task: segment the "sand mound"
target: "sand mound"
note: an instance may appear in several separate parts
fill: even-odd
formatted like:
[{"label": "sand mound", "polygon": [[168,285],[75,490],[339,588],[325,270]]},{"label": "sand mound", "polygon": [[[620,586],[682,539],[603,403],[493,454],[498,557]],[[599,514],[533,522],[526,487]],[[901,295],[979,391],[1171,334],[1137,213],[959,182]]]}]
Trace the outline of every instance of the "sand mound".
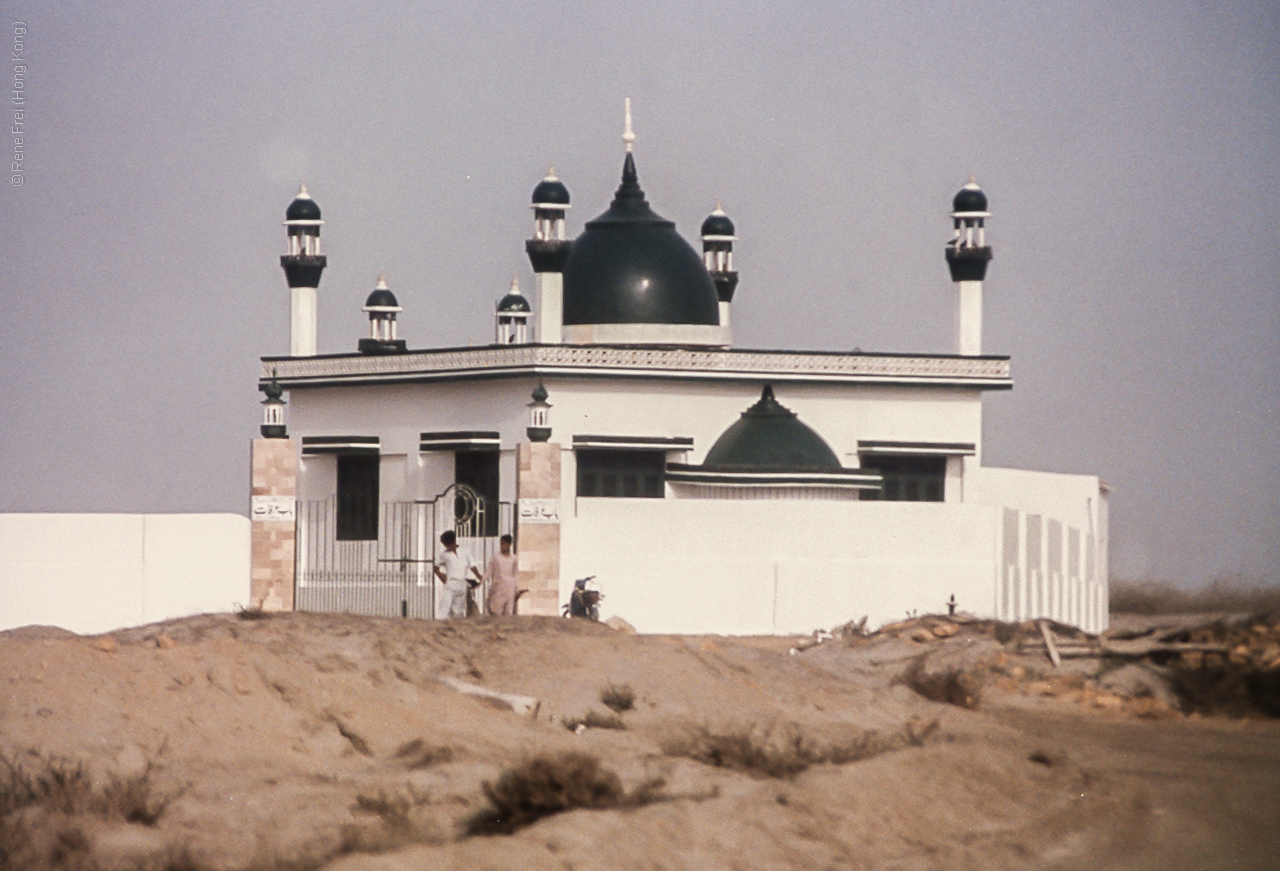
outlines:
[{"label": "sand mound", "polygon": [[1039,680],[991,629],[933,619],[870,638],[848,635],[813,646],[800,640],[640,636],[581,621],[512,617],[440,623],[290,613],[256,621],[210,614],[91,638],[39,627],[0,633],[6,685],[0,703],[0,866],[79,869],[708,868],[1271,868],[1280,847],[1280,724],[1138,717],[1125,704],[1096,706],[1032,689]]}]

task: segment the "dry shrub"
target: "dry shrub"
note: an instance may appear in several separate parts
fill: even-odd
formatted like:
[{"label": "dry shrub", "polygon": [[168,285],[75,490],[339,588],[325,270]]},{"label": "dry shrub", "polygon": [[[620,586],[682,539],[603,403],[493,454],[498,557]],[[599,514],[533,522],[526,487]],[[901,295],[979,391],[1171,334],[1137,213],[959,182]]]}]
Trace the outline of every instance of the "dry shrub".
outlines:
[{"label": "dry shrub", "polygon": [[508,834],[547,816],[575,809],[601,809],[621,806],[627,798],[617,774],[602,767],[596,757],[576,751],[530,758],[503,771],[496,782],[484,782],[483,791],[491,806],[479,812],[468,821],[467,833],[473,835]]},{"label": "dry shrub", "polygon": [[151,781],[152,764],[139,774],[129,777],[111,776],[107,784],[97,788],[82,762],[29,753],[27,759],[14,759],[0,752],[0,868],[41,867],[45,868],[82,867],[91,845],[83,826],[83,818],[88,817],[153,826],[159,820],[176,795],[157,796]]},{"label": "dry shrub", "polygon": [[376,795],[359,794],[356,798],[356,808],[363,812],[375,814],[381,818],[389,831],[400,833],[408,833],[413,829],[408,815],[414,803],[407,796],[389,796],[382,790]]},{"label": "dry shrub", "polygon": [[979,681],[972,675],[959,668],[948,669],[936,672],[927,672],[924,667],[927,655],[922,655],[913,660],[901,677],[901,681],[918,694],[927,699],[970,709],[977,708],[981,695]]},{"label": "dry shrub", "polygon": [[586,714],[580,717],[567,719],[563,723],[569,731],[577,731],[579,727],[620,730],[626,729],[626,725],[622,718],[614,714],[605,714],[590,709]]},{"label": "dry shrub", "polygon": [[142,773],[129,777],[112,776],[104,787],[97,789],[82,762],[31,754],[30,767],[1,753],[0,762],[5,769],[0,775],[0,820],[26,808],[35,806],[66,815],[82,814],[152,826],[158,821],[176,795],[156,796],[150,778],[154,763],[149,763]]},{"label": "dry shrub", "polygon": [[421,737],[405,743],[398,748],[394,756],[411,770],[417,770],[453,760],[455,755],[454,750],[450,747],[442,745],[436,746],[428,745]]},{"label": "dry shrub", "polygon": [[272,614],[266,610],[263,603],[260,602],[250,606],[237,606],[235,612],[237,617],[242,620],[264,620],[272,618]]},{"label": "dry shrub", "polygon": [[605,706],[617,713],[622,713],[633,708],[635,700],[635,693],[631,686],[626,684],[616,685],[611,683],[601,691],[600,700]]},{"label": "dry shrub", "polygon": [[1169,684],[1181,701],[1184,712],[1244,718],[1261,716],[1280,719],[1280,668],[1258,669],[1245,664],[1227,662],[1219,665],[1195,668],[1182,666],[1173,668]]},{"label": "dry shrub", "polygon": [[809,740],[793,725],[761,729],[752,727],[720,729],[702,726],[664,742],[662,748],[667,755],[689,758],[702,763],[746,772],[753,775],[780,778],[793,776],[816,764],[843,764],[868,758],[879,752],[873,733],[867,732],[832,743],[820,743]]},{"label": "dry shrub", "polygon": [[1216,579],[1207,586],[1196,590],[1188,590],[1162,581],[1129,581],[1113,579],[1110,583],[1109,604],[1111,613],[1126,613],[1147,615],[1185,613],[1228,612],[1272,613],[1280,611],[1280,586],[1242,575],[1234,575]]}]

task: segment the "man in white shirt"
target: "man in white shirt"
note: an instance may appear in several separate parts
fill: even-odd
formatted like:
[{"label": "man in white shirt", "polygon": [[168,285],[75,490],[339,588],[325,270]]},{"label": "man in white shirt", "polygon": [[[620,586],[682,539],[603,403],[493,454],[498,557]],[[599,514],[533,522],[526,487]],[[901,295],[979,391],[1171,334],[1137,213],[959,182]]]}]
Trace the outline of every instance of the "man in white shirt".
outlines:
[{"label": "man in white shirt", "polygon": [[437,617],[461,618],[466,616],[468,587],[469,583],[467,575],[468,571],[475,575],[477,585],[483,578],[468,555],[459,553],[456,536],[454,530],[446,530],[439,538],[445,550],[436,563],[435,574],[444,585],[442,597],[437,608]]}]

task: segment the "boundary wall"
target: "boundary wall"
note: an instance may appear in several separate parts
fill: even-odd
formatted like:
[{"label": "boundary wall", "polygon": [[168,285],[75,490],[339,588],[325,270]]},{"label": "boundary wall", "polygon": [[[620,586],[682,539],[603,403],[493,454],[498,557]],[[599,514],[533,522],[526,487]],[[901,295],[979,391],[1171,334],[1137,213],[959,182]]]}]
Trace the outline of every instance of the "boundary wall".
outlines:
[{"label": "boundary wall", "polygon": [[234,514],[30,514],[0,514],[0,630],[35,624],[56,626],[81,634],[95,634],[199,613],[224,612],[250,604],[250,520]]}]

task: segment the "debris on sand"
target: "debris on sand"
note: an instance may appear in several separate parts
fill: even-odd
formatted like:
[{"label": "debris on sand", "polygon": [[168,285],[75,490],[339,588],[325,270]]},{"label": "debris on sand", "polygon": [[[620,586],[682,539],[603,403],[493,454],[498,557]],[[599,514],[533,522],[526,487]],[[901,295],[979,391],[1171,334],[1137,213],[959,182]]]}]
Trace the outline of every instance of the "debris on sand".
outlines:
[{"label": "debris on sand", "polygon": [[832,643],[866,650],[870,663],[904,659],[904,668],[897,680],[928,699],[975,708],[984,683],[1013,694],[1063,698],[1091,708],[1117,710],[1148,718],[1189,714],[1221,715],[1242,718],[1280,718],[1280,618],[1265,614],[1182,615],[1147,616],[1125,615],[1109,630],[1097,636],[1049,619],[1008,623],[958,614],[921,616],[866,631],[866,619],[815,634],[792,648],[793,655]]}]

